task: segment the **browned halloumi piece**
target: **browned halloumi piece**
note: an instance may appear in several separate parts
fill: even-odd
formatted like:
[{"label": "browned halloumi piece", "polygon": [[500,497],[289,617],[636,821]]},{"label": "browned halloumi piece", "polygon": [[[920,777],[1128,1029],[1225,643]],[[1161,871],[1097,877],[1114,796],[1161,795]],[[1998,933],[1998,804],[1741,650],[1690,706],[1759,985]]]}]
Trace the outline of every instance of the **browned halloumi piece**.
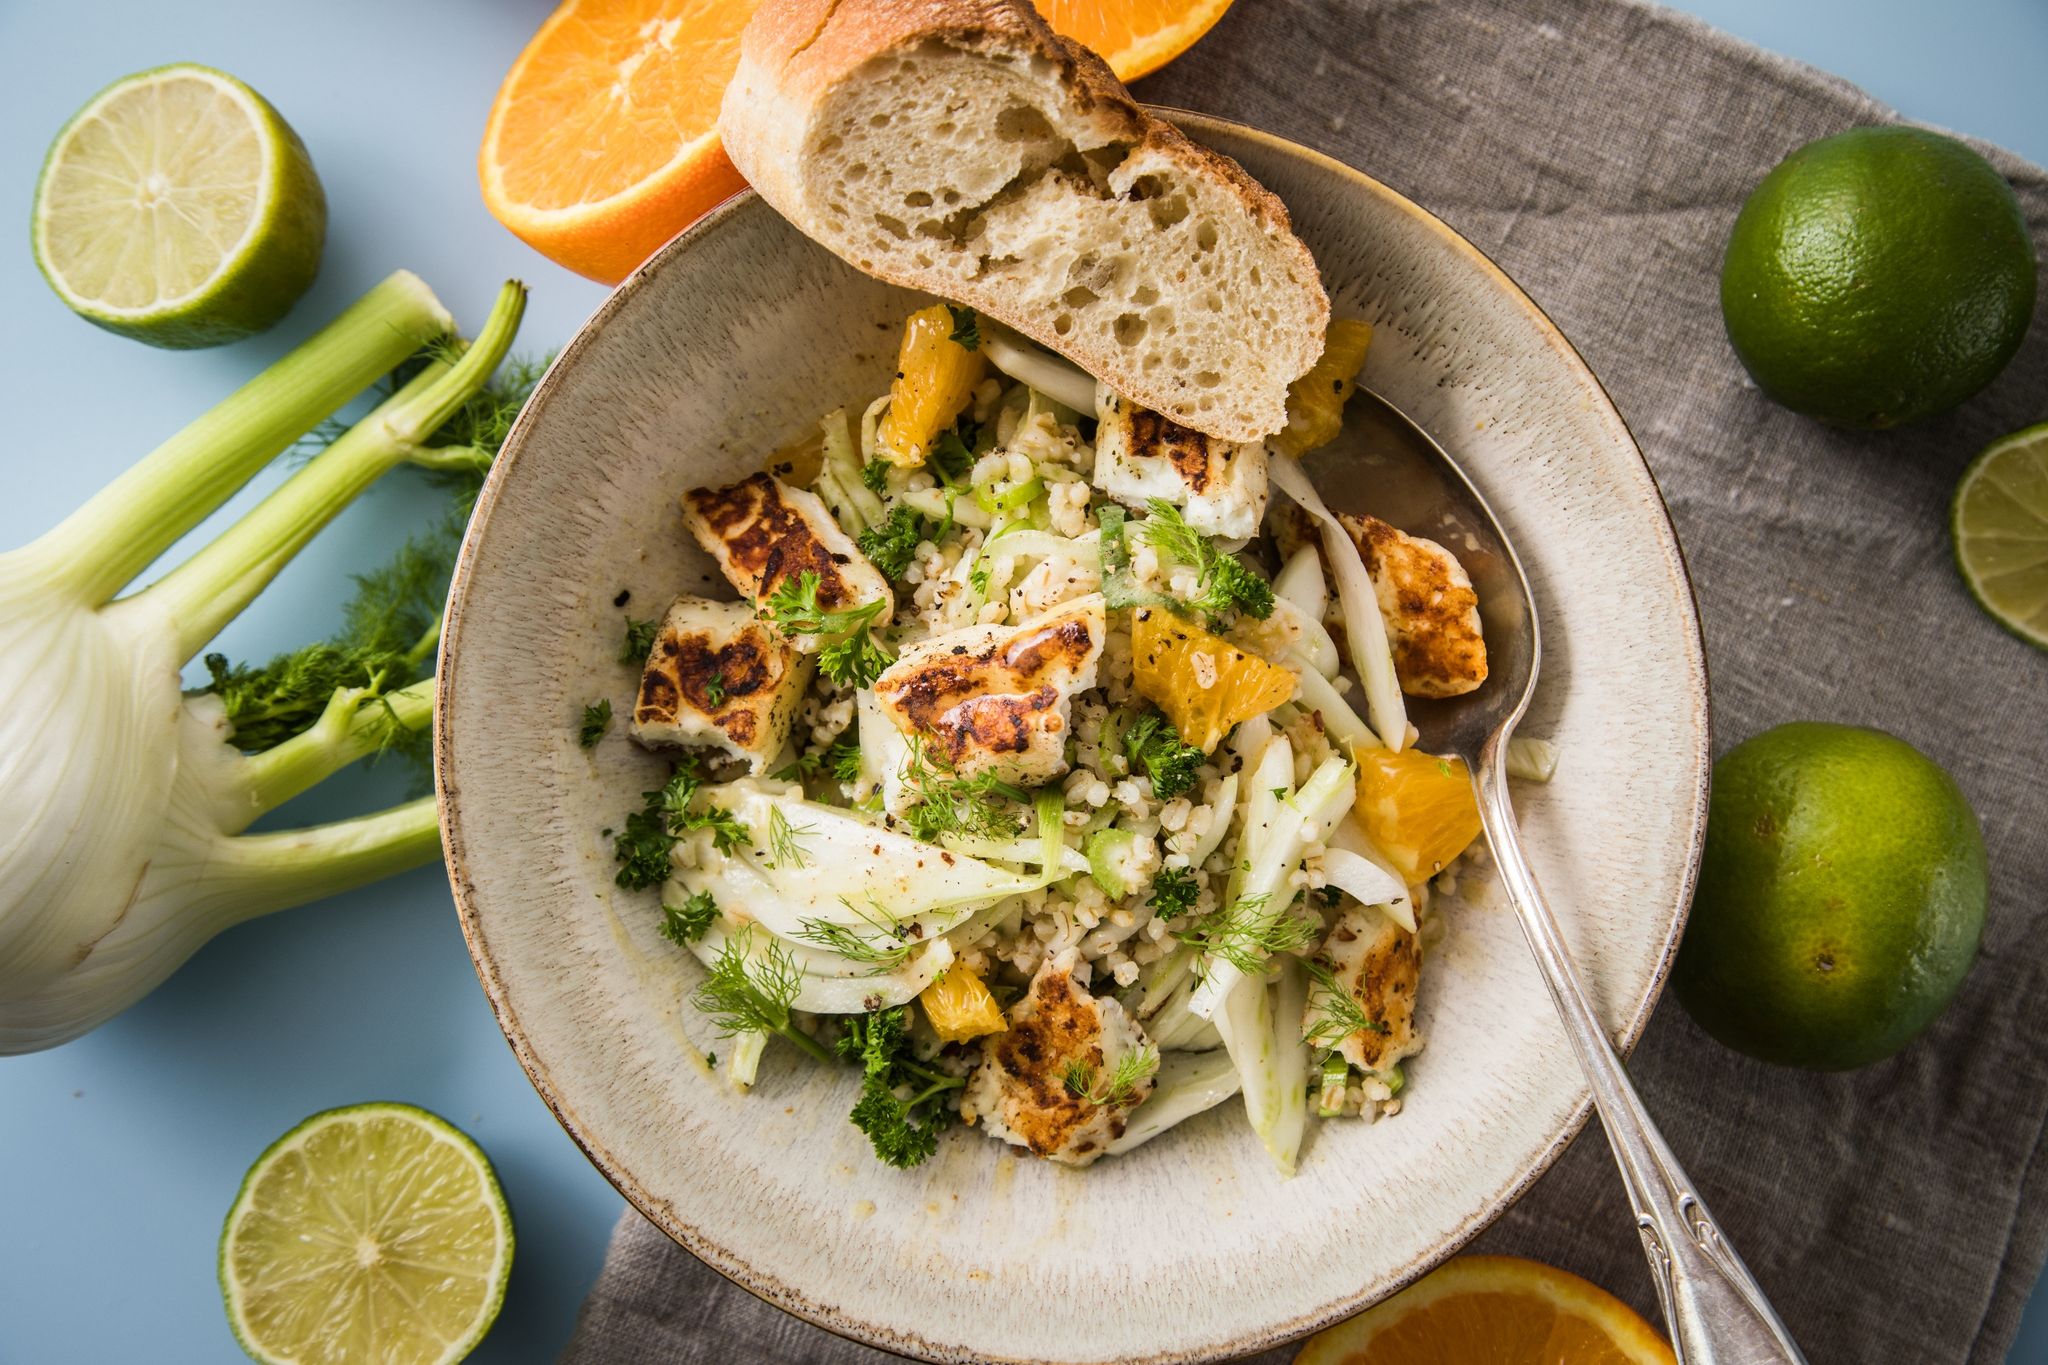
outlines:
[{"label": "browned halloumi piece", "polygon": [[930,638],[908,648],[876,681],[873,689],[884,713],[897,729],[923,744],[937,760],[964,777],[994,771],[1002,780],[1035,784],[1059,775],[1069,767],[1065,755],[1073,694],[1094,686],[1106,631],[1105,599],[1099,593],[1077,598],[1020,625],[978,625]]},{"label": "browned halloumi piece", "polygon": [[644,669],[632,718],[632,735],[647,746],[708,745],[748,761],[759,774],[783,750],[810,679],[813,662],[742,602],[717,602],[686,596],[677,598],[665,614]]},{"label": "browned halloumi piece", "polygon": [[1009,1010],[1007,1030],[984,1041],[981,1060],[962,1094],[962,1118],[980,1122],[990,1134],[1053,1161],[1076,1166],[1091,1164],[1125,1131],[1128,1113],[1149,1096],[1155,1082],[1148,1071],[1118,1094],[1111,1091],[1118,1061],[1149,1046],[1142,1028],[1114,998],[1094,996],[1072,979],[1075,955],[1071,950],[1042,964],[1025,995]]},{"label": "browned halloumi piece", "polygon": [[790,486],[767,473],[758,473],[725,488],[691,488],[680,501],[685,525],[739,592],[759,605],[784,582],[807,572],[818,575],[818,605],[826,611],[855,607],[879,600],[889,604],[875,623],[888,622],[894,601],[886,579],[835,521],[817,494]]},{"label": "browned halloumi piece", "polygon": [[1117,501],[1142,511],[1153,498],[1179,506],[1189,527],[1210,536],[1242,538],[1255,534],[1268,502],[1268,475],[1264,442],[1236,443],[1206,436],[1119,396],[1105,386],[1098,386],[1096,454],[1092,483]]},{"label": "browned halloumi piece", "polygon": [[[1360,1029],[1346,1036],[1337,1046],[1347,1062],[1384,1079],[1398,1061],[1421,1050],[1422,1041],[1413,1024],[1421,954],[1414,934],[1396,924],[1378,908],[1351,906],[1340,917],[1318,954],[1340,987],[1348,992],[1367,1018],[1381,1024],[1381,1031]],[[1312,1030],[1320,1012],[1321,986],[1310,992],[1304,1032]]]},{"label": "browned halloumi piece", "polygon": [[[1424,697],[1451,697],[1477,690],[1489,673],[1477,595],[1465,570],[1454,554],[1438,542],[1408,534],[1374,517],[1344,513],[1338,516],[1359,549],[1386,626],[1399,682],[1405,694]],[[1284,558],[1305,545],[1315,545],[1322,556],[1320,532],[1315,522],[1292,505],[1271,518],[1275,542]],[[1333,634],[1341,630],[1342,618],[1334,598],[1326,622]]]}]

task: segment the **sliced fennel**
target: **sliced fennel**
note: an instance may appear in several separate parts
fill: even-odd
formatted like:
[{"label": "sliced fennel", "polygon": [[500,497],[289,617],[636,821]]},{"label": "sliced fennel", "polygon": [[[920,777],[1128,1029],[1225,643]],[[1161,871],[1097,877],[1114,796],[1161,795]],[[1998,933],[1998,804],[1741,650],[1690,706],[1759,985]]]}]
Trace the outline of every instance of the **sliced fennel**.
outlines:
[{"label": "sliced fennel", "polygon": [[1112,1155],[1128,1152],[1186,1120],[1217,1105],[1242,1088],[1235,1064],[1226,1051],[1220,1049],[1199,1053],[1176,1052],[1163,1055],[1150,1096],[1129,1117],[1124,1133],[1109,1144],[1107,1150]]},{"label": "sliced fennel", "polygon": [[686,885],[702,876],[716,899],[718,893],[710,881],[740,879],[750,891],[732,902],[761,918],[750,895],[762,894],[803,917],[854,927],[878,916],[895,923],[955,910],[954,921],[986,902],[1044,887],[1060,873],[1056,856],[1052,868],[1029,874],[1006,870],[967,855],[952,852],[891,829],[855,811],[805,800],[799,788],[749,778],[703,789],[713,804],[730,812],[752,841],[722,855],[699,849],[701,866],[681,873]]},{"label": "sliced fennel", "polygon": [[1295,629],[1298,639],[1288,652],[1299,663],[1327,678],[1333,678],[1341,671],[1342,661],[1338,647],[1319,616],[1312,617],[1288,599],[1276,597],[1274,617]]},{"label": "sliced fennel", "polygon": [[311,728],[255,755],[238,752],[219,698],[181,695],[180,671],[338,513],[381,475],[405,462],[440,469],[487,466],[491,452],[430,446],[429,441],[487,383],[516,333],[525,291],[508,283],[474,346],[447,346],[397,391],[208,545],[141,591],[115,595],[259,470],[365,388],[453,328],[448,313],[418,278],[402,271],[378,285],[331,324],[150,454],[38,541],[0,556],[0,782],[9,815],[0,834],[0,1054],[45,1048],[80,1035],[141,998],[217,932],[246,919],[348,889],[437,858],[440,838],[431,796],[355,820],[256,836],[244,832],[259,816],[431,718],[431,682],[379,696],[376,688],[339,689]]},{"label": "sliced fennel", "polygon": [[1551,741],[1537,738],[1516,736],[1509,740],[1506,758],[1506,768],[1510,777],[1537,782],[1549,782],[1554,774],[1559,755],[1558,747]]},{"label": "sliced fennel", "polygon": [[1374,587],[1354,541],[1324,503],[1309,477],[1294,458],[1269,450],[1268,469],[1273,482],[1319,523],[1324,549],[1335,575],[1352,661],[1364,685],[1372,725],[1387,748],[1398,751],[1407,745],[1407,722],[1405,705],[1395,671],[1387,632]]},{"label": "sliced fennel", "polygon": [[[1291,745],[1276,735],[1262,758],[1248,802],[1239,872],[1232,877],[1225,903],[1247,907],[1257,929],[1269,925],[1288,912],[1293,873],[1301,867],[1309,841],[1327,836],[1355,800],[1353,767],[1335,756],[1324,761],[1299,790],[1279,798],[1274,791],[1288,791],[1283,775],[1292,773]],[[1203,978],[1190,999],[1190,1008],[1200,1017],[1217,1018],[1218,1007],[1247,974],[1236,964],[1211,955],[1203,964]]]},{"label": "sliced fennel", "polygon": [[[832,953],[791,945],[758,933],[747,937],[744,944],[749,962],[766,963],[771,953],[782,953],[794,967],[800,984],[790,1006],[813,1014],[857,1014],[908,1003],[940,976],[955,960],[954,947],[944,938],[935,939],[894,968],[879,973]],[[729,921],[719,921],[688,947],[709,969],[738,934]]]},{"label": "sliced fennel", "polygon": [[1297,959],[1283,958],[1278,984],[1270,987],[1263,979],[1241,978],[1233,984],[1214,1021],[1240,1079],[1248,1118],[1281,1176],[1293,1176],[1306,1120],[1308,1049],[1301,1039],[1301,1017],[1306,998],[1305,976]]},{"label": "sliced fennel", "polygon": [[1079,367],[984,319],[980,329],[982,350],[994,366],[1012,378],[1082,414],[1092,415],[1096,409],[1096,381]]},{"label": "sliced fennel", "polygon": [[1374,846],[1355,820],[1339,820],[1324,840],[1326,847],[1324,862],[1326,870],[1330,853],[1340,851],[1368,861],[1401,889],[1398,895],[1382,902],[1364,902],[1376,905],[1398,925],[1411,933],[1417,932],[1417,922],[1412,899],[1393,864]]},{"label": "sliced fennel", "polygon": [[1236,804],[1240,779],[1238,773],[1232,772],[1220,784],[1208,827],[1187,853],[1189,865],[1199,870],[1220,845],[1226,836]]}]

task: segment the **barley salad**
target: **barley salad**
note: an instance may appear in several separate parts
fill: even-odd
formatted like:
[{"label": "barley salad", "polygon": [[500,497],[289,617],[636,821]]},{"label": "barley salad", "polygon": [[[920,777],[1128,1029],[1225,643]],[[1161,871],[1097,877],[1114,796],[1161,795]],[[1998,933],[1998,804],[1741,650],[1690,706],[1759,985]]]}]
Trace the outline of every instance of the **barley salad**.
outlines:
[{"label": "barley salad", "polygon": [[[627,622],[626,659],[645,664],[629,718],[635,740],[674,759],[673,777],[612,831],[620,887],[659,891],[660,932],[707,969],[692,999],[724,1039],[711,1065],[744,1090],[775,1039],[860,1077],[850,1116],[885,1163],[916,1166],[955,1122],[1072,1166],[1125,1152],[1236,1094],[1277,1170],[1292,1173],[1309,1117],[1372,1121],[1402,1108],[1423,947],[1441,927],[1429,906],[1480,829],[1463,764],[1414,751],[1402,695],[1452,696],[1484,684],[1486,651],[1471,582],[1450,551],[1368,517],[1332,516],[1296,460],[1336,436],[1372,333],[1363,322],[1333,322],[1322,359],[1291,388],[1287,427],[1265,442],[1227,443],[1173,424],[968,310],[936,303],[907,318],[893,384],[862,412],[838,410],[739,484],[682,492],[682,522],[740,594],[736,602],[679,596],[659,619]],[[586,709],[582,739],[592,745],[611,723],[608,699]],[[1546,777],[1550,755],[1531,743],[1516,766]]]}]

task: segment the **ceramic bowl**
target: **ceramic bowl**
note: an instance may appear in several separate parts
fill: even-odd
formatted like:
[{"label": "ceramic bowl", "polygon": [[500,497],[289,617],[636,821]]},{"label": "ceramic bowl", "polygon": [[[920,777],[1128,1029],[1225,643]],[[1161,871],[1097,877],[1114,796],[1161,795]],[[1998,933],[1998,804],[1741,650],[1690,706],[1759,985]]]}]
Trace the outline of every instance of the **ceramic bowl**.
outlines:
[{"label": "ceramic bowl", "polygon": [[[887,386],[901,320],[919,299],[856,274],[749,195],[733,200],[666,247],[615,293],[564,350],[521,417],[478,505],[451,593],[437,717],[438,776],[450,877],[480,978],[519,1059],[566,1129],[634,1205],[683,1246],[772,1304],[865,1343],[933,1360],[1136,1362],[1215,1360],[1286,1341],[1377,1301],[1462,1246],[1532,1183],[1584,1123],[1589,1096],[1520,935],[1483,870],[1469,875],[1424,972],[1420,1013],[1429,1048],[1410,1065],[1406,1108],[1388,1121],[1315,1124],[1296,1178],[1276,1177],[1234,1100],[1124,1157],[1070,1171],[958,1130],[917,1170],[884,1167],[846,1120],[855,1078],[771,1046],[754,1093],[738,1095],[698,1055],[724,1046],[686,1004],[699,967],[658,937],[656,896],[617,890],[606,837],[660,772],[617,726],[593,752],[575,741],[583,704],[604,695],[624,714],[636,679],[618,660],[622,612],[653,617],[679,591],[731,595],[679,526],[675,499],[685,487],[741,478],[839,404],[860,404]],[[1279,139],[1202,117],[1173,115],[1193,136],[1238,159],[1287,203],[1339,310],[1376,326],[1364,379],[1445,442],[1481,485],[1516,542],[1540,604],[1546,648],[1540,691],[1523,730],[1561,746],[1555,780],[1516,791],[1529,849],[1612,1036],[1631,1045],[1656,1001],[1684,917],[1700,847],[1709,763],[1704,664],[1693,598],[1667,513],[1630,433],[1575,350],[1510,279],[1440,221],[1359,172]]]}]

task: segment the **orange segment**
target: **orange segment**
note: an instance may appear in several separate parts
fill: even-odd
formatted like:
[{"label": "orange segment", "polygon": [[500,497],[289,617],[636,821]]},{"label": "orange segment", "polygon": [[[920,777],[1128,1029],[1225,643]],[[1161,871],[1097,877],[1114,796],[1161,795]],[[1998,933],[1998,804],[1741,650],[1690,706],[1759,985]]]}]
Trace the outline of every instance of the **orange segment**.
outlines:
[{"label": "orange segment", "polygon": [[1361,1314],[1310,1338],[1293,1365],[1443,1365],[1447,1362],[1500,1365],[1675,1365],[1675,1355],[1660,1335],[1624,1303],[1582,1278],[1537,1262],[1512,1257],[1464,1256],[1450,1261],[1420,1281]]},{"label": "orange segment", "polygon": [[1079,42],[1100,54],[1122,81],[1131,82],[1171,61],[1204,35],[1228,10],[1232,0],[1033,0],[1037,9],[1058,32]]},{"label": "orange segment", "polygon": [[489,117],[479,157],[479,175],[485,204],[501,223],[551,259],[589,278],[615,284],[688,223],[745,185],[719,144],[715,128],[722,93],[737,64],[739,37],[756,6],[755,0],[567,0],[543,25],[506,75]]},{"label": "orange segment", "polygon": [[963,1042],[984,1035],[1006,1031],[1008,1026],[1001,1009],[980,977],[970,969],[956,964],[925,989],[918,997],[935,1032],[944,1043]]},{"label": "orange segment", "polygon": [[877,430],[879,451],[890,463],[909,468],[921,467],[936,436],[954,423],[988,370],[985,355],[952,339],[957,326],[950,308],[938,303],[911,314],[906,322],[887,411]]},{"label": "orange segment", "polygon": [[1352,813],[1374,846],[1390,860],[1406,882],[1416,884],[1432,876],[1463,852],[1481,832],[1482,827],[1466,763],[1462,759],[1438,757],[1412,748],[1396,753],[1380,748],[1358,751],[1358,798]]},{"label": "orange segment", "polygon": [[1262,714],[1293,696],[1299,680],[1293,671],[1244,652],[1221,637],[1188,623],[1162,608],[1138,608],[1133,615],[1134,690],[1157,705],[1178,731],[1183,743],[1211,752],[1236,723]]}]

